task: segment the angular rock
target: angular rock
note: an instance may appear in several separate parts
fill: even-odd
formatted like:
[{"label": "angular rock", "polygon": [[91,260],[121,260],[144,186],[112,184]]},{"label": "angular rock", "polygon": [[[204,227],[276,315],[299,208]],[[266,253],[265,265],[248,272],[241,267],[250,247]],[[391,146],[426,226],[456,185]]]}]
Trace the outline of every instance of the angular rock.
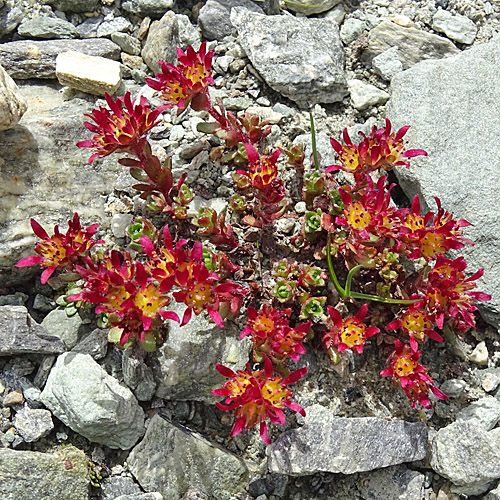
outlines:
[{"label": "angular rock", "polygon": [[152,492],[150,493],[138,493],[130,495],[122,495],[118,497],[115,497],[114,500],[162,500],[165,498],[160,493],[156,492]]},{"label": "angular rock", "polygon": [[443,33],[449,38],[459,43],[468,44],[472,44],[477,34],[477,28],[473,21],[465,16],[452,14],[446,10],[439,9],[434,15],[432,21],[432,28],[436,31]]},{"label": "angular rock", "polygon": [[[187,325],[180,327],[174,322],[169,322],[169,333],[164,345],[153,354],[153,368],[154,376],[158,385],[155,395],[161,398],[179,400],[215,401],[216,397],[211,395],[212,390],[222,386],[224,379],[214,368],[215,363],[220,363],[234,370],[243,369],[247,362],[250,348],[250,343],[245,340],[239,341],[239,329],[232,323],[226,320],[224,330],[218,327],[202,315],[192,317]],[[184,307],[176,304],[171,307],[182,318]]]},{"label": "angular rock", "polygon": [[7,500],[32,500],[36,499],[79,500],[89,500],[89,486],[88,459],[84,453],[75,447],[71,446],[54,453],[44,453],[28,451],[16,451],[9,449],[0,449],[0,498]]},{"label": "angular rock", "polygon": [[17,5],[13,2],[8,2],[3,5],[3,1],[0,10],[0,38],[2,38],[10,33],[16,29],[16,28],[23,19],[25,14],[24,9],[21,4],[18,3]]},{"label": "angular rock", "polygon": [[72,23],[56,17],[37,16],[30,19],[25,19],[18,27],[17,32],[22,37],[48,40],[49,39],[79,38],[79,32]]},{"label": "angular rock", "polygon": [[51,414],[48,410],[38,409],[31,409],[25,406],[23,409],[17,412],[13,423],[19,435],[23,438],[25,442],[33,442],[49,434],[54,427],[52,420]]},{"label": "angular rock", "polygon": [[476,419],[468,421],[457,421],[439,430],[432,441],[431,465],[434,471],[445,477],[458,486],[466,486],[470,488],[477,488],[494,480],[500,478],[500,434],[494,431],[486,431]]},{"label": "angular rock", "polygon": [[84,337],[72,350],[73,353],[89,354],[96,360],[103,359],[106,355],[108,346],[108,342],[107,338],[108,332],[107,330],[97,328]]},{"label": "angular rock", "polygon": [[113,448],[130,449],[140,438],[144,432],[144,412],[129,389],[119,384],[115,378],[110,376],[89,355],[66,353],[59,357],[50,374],[41,396],[42,401],[52,412],[56,416],[73,430],[91,441]]},{"label": "angular rock", "polygon": [[[411,200],[416,193],[420,195],[423,212],[435,208],[434,196],[439,196],[444,209],[454,214],[456,218],[468,220],[474,225],[464,230],[464,236],[474,242],[475,246],[467,245],[458,251],[468,262],[467,272],[471,274],[483,266],[485,275],[478,281],[478,290],[493,295],[490,302],[479,302],[478,306],[485,319],[494,325],[500,326],[500,264],[498,258],[498,249],[500,245],[500,220],[497,215],[498,200],[494,186],[500,185],[500,172],[495,163],[500,154],[498,138],[494,131],[500,130],[500,92],[497,83],[500,79],[500,66],[499,61],[500,39],[489,43],[475,46],[455,57],[438,61],[426,61],[396,76],[392,81],[392,90],[386,113],[395,128],[405,125],[412,125],[406,137],[410,147],[424,148],[428,153],[427,157],[416,158],[410,169],[396,167],[396,173],[403,189]],[[477,145],[480,145],[482,154],[477,154]]]},{"label": "angular rock", "polygon": [[388,93],[370,84],[368,84],[357,79],[348,80],[348,85],[352,102],[354,107],[359,110],[364,110],[371,106],[382,104],[385,104],[390,97]]},{"label": "angular rock", "polygon": [[149,29],[147,38],[141,53],[143,59],[147,66],[155,73],[161,72],[161,68],[158,62],[163,61],[173,64],[177,61],[177,54],[176,49],[179,45],[180,40],[179,31],[179,25],[176,15],[170,10],[159,20],[152,23]]},{"label": "angular rock", "polygon": [[79,213],[83,224],[101,223],[102,228],[109,228],[109,219],[104,209],[104,196],[112,192],[114,183],[119,172],[123,172],[124,168],[118,164],[114,156],[88,165],[89,150],[75,147],[78,141],[91,137],[90,133],[83,127],[84,113],[89,113],[94,106],[95,98],[65,100],[59,85],[34,82],[19,82],[20,91],[28,103],[28,109],[18,126],[0,134],[0,281],[4,287],[29,279],[39,272],[40,266],[14,268],[15,263],[22,257],[33,254],[34,243],[38,240],[33,233],[29,221],[32,216],[51,234],[56,223],[64,233],[67,229],[67,221],[72,218],[75,211]]},{"label": "angular rock", "polygon": [[68,317],[64,309],[55,309],[48,314],[41,323],[41,326],[47,330],[49,334],[60,338],[69,351],[76,346],[79,338],[79,330],[82,324],[82,320],[78,314]]},{"label": "angular rock", "polygon": [[458,421],[470,421],[474,420],[487,431],[492,430],[496,425],[500,419],[500,401],[494,397],[488,396],[472,403],[457,414],[456,419]]},{"label": "angular rock", "polygon": [[119,62],[100,57],[86,55],[82,53],[73,51],[69,51],[59,55],[56,60],[56,75],[59,83],[90,94],[103,96],[107,93],[113,95],[117,90],[121,82],[121,66]]},{"label": "angular rock", "polygon": [[474,363],[484,366],[488,366],[488,359],[489,355],[487,347],[485,341],[480,341],[469,356],[469,360]]},{"label": "angular rock", "polygon": [[173,5],[173,0],[127,0],[122,3],[122,8],[129,13],[143,17],[148,16],[154,18],[161,18]]},{"label": "angular rock", "polygon": [[65,12],[92,12],[97,8],[99,4],[99,0],[86,0],[83,2],[80,0],[44,0],[44,3],[53,6],[54,10],[59,10]]},{"label": "angular rock", "polygon": [[180,48],[186,50],[189,45],[192,45],[195,50],[198,50],[201,43],[200,38],[200,34],[198,28],[193,25],[190,20],[188,16],[181,14],[177,14],[176,17],[179,26]]},{"label": "angular rock", "polygon": [[500,484],[498,487],[491,491],[485,496],[483,500],[500,500]]},{"label": "angular rock", "polygon": [[390,81],[397,74],[403,71],[403,65],[399,58],[399,51],[398,47],[392,47],[379,54],[379,55],[373,58],[372,63],[373,70],[386,81]]},{"label": "angular rock", "polygon": [[52,335],[40,325],[33,320],[24,306],[0,306],[0,356],[11,356],[17,354],[27,354],[31,353],[42,354],[58,354],[65,351],[65,346],[58,337]]},{"label": "angular rock", "polygon": [[180,499],[188,489],[199,489],[211,497],[220,500],[231,500],[239,493],[244,493],[249,475],[246,465],[242,460],[208,441],[200,435],[182,426],[170,422],[156,414],[151,420],[143,440],[133,449],[127,460],[130,470],[145,491],[161,493],[166,500]]},{"label": "angular rock", "polygon": [[365,22],[359,19],[353,18],[348,18],[342,25],[340,29],[340,37],[344,45],[348,45],[359,37],[363,32],[365,28]]},{"label": "angular rock", "polygon": [[367,471],[422,459],[427,455],[427,429],[424,423],[412,423],[396,420],[390,421],[374,417],[356,418],[336,418],[323,407],[314,405],[306,410],[307,415],[303,427],[285,432],[279,437],[277,441],[267,448],[269,472],[296,476],[310,475],[319,472],[326,472],[348,474]]},{"label": "angular rock", "polygon": [[103,500],[116,500],[116,497],[123,496],[130,496],[136,494],[141,494],[141,489],[130,475],[124,476],[113,476],[113,475],[104,479],[101,483],[101,489],[103,497]]},{"label": "angular rock", "polygon": [[122,366],[124,381],[127,386],[131,388],[134,394],[139,401],[147,401],[151,399],[156,389],[156,382],[155,382],[152,369],[148,366],[142,360],[132,356],[127,350],[123,355],[122,360]]},{"label": "angular rock", "polygon": [[233,34],[235,30],[230,18],[232,7],[243,7],[251,11],[264,14],[263,10],[256,4],[250,0],[208,0],[200,10],[198,21],[200,27],[202,31],[203,37],[209,40],[217,40],[221,41],[224,37]]},{"label": "angular rock", "polygon": [[131,30],[133,27],[129,20],[123,17],[119,16],[107,21],[100,23],[97,29],[97,37],[107,37],[111,36],[114,32],[123,32]]},{"label": "angular rock", "polygon": [[287,8],[295,12],[301,13],[309,15],[325,12],[331,9],[341,2],[341,0],[301,0],[300,2],[292,3],[291,2],[287,4]]},{"label": "angular rock", "polygon": [[237,27],[241,45],[255,68],[271,88],[294,101],[301,107],[307,108],[319,103],[330,103],[342,101],[348,92],[343,69],[344,65],[344,54],[337,25],[325,19],[296,18],[291,16],[264,16],[238,7],[232,9],[231,22]]},{"label": "angular rock", "polygon": [[104,57],[110,59],[117,60],[120,55],[120,48],[109,39],[84,39],[82,40],[68,40],[16,41],[0,44],[0,63],[5,67],[12,78],[19,79],[27,79],[31,78],[50,79],[56,78],[55,70],[57,57],[60,53],[70,51],[80,52],[88,55]]},{"label": "angular rock", "polygon": [[111,40],[119,46],[122,50],[128,54],[133,55],[139,55],[141,51],[141,42],[136,38],[132,36],[125,33],[117,32],[111,33]]},{"label": "angular rock", "polygon": [[26,102],[13,79],[9,76],[2,66],[0,64],[0,130],[6,130],[12,128],[17,125],[27,108]]},{"label": "angular rock", "polygon": [[370,31],[369,36],[369,45],[362,55],[362,59],[371,61],[374,57],[391,48],[397,46],[399,50],[399,57],[404,69],[407,69],[419,62],[426,59],[439,59],[460,53],[459,49],[450,41],[437,35],[413,28],[404,28],[390,21],[383,21]]}]

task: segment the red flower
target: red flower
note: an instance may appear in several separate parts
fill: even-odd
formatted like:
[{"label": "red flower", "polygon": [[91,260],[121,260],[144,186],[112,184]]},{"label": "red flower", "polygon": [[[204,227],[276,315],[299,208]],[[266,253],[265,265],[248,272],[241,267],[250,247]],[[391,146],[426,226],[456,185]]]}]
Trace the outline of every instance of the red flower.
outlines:
[{"label": "red flower", "polygon": [[432,406],[428,398],[429,390],[438,398],[443,400],[448,398],[444,393],[435,387],[432,379],[426,374],[427,368],[417,362],[422,352],[414,351],[409,347],[398,340],[395,340],[395,349],[388,361],[392,365],[381,372],[381,377],[391,376],[394,383],[399,384],[412,403],[412,407],[416,408],[416,401],[426,408],[431,408]]},{"label": "red flower", "polygon": [[328,306],[328,311],[334,324],[333,328],[323,336],[323,345],[328,352],[333,342],[339,353],[349,348],[358,353],[362,353],[366,340],[380,331],[377,327],[368,327],[363,322],[368,310],[368,304],[364,304],[355,316],[343,320],[339,312],[331,306]]},{"label": "red flower", "polygon": [[289,327],[289,318],[292,310],[288,308],[281,311],[263,304],[258,312],[252,306],[248,307],[248,314],[249,320],[245,329],[241,332],[240,339],[250,334],[253,345],[254,360],[258,362],[262,361],[264,355],[269,356],[274,363],[281,364],[285,362],[288,356],[295,362],[299,360],[299,355],[306,353],[302,341],[311,327],[310,321],[304,323],[294,328]]},{"label": "red flower", "polygon": [[264,190],[271,186],[277,177],[278,171],[276,164],[281,152],[280,150],[276,150],[271,156],[260,156],[259,154],[251,144],[245,143],[244,146],[248,157],[249,163],[247,172],[241,170],[236,173],[246,176],[250,179],[252,186],[257,189]]},{"label": "red flower", "polygon": [[92,238],[97,229],[100,224],[94,224],[85,229],[81,228],[79,217],[75,212],[73,219],[68,222],[68,230],[65,234],[60,232],[57,224],[54,228],[54,235],[50,238],[46,231],[33,219],[31,219],[31,226],[34,232],[42,241],[35,244],[35,251],[40,256],[31,256],[23,258],[17,262],[16,267],[25,267],[40,264],[45,268],[41,276],[41,282],[45,284],[56,269],[74,271],[77,264],[82,261],[83,257],[88,255],[89,251],[96,244],[105,242],[102,240],[93,240]]},{"label": "red flower", "polygon": [[463,257],[452,260],[438,256],[434,267],[427,275],[428,282],[423,290],[427,298],[427,306],[434,317],[438,327],[442,329],[445,320],[451,320],[462,334],[470,328],[475,328],[475,319],[472,313],[477,310],[473,300],[487,301],[491,299],[491,295],[485,293],[470,291],[476,287],[475,281],[483,275],[484,270],[482,268],[467,279],[464,271],[468,265]]},{"label": "red flower", "polygon": [[137,155],[143,151],[146,139],[146,135],[159,121],[158,116],[169,106],[165,105],[157,107],[153,112],[146,98],[142,96],[138,104],[131,101],[131,95],[128,91],[124,97],[118,97],[115,102],[108,93],[104,95],[110,110],[101,106],[93,110],[91,114],[85,114],[97,124],[85,122],[84,126],[95,134],[91,140],[87,140],[77,143],[78,147],[92,148],[96,151],[89,159],[89,164],[97,157],[105,157],[116,151],[129,153]]},{"label": "red flower", "polygon": [[374,126],[369,136],[360,133],[364,139],[359,145],[353,143],[346,129],[342,132],[345,145],[341,145],[338,141],[332,138],[330,140],[332,146],[338,155],[341,164],[327,167],[326,172],[341,170],[354,174],[357,183],[363,180],[364,175],[382,168],[388,172],[398,165],[410,166],[407,158],[428,154],[423,150],[417,149],[406,150],[404,145],[403,138],[410,126],[403,127],[395,134],[391,132],[391,123],[387,118],[385,127],[378,129]]},{"label": "red flower", "polygon": [[444,211],[441,207],[441,203],[438,197],[434,197],[438,208],[436,214],[429,212],[424,216],[420,216],[420,202],[417,194],[412,201],[412,209],[403,220],[400,230],[400,235],[408,250],[408,258],[413,259],[417,259],[421,257],[428,261],[433,260],[439,255],[441,255],[451,249],[459,249],[464,247],[464,242],[473,244],[471,241],[461,237],[463,233],[461,228],[472,225],[463,219],[457,221],[452,218],[452,214]]},{"label": "red flower", "polygon": [[413,351],[418,351],[418,346],[417,341],[423,341],[426,336],[441,343],[444,339],[438,333],[433,330],[432,319],[427,311],[421,309],[422,304],[413,304],[401,315],[400,319],[393,321],[386,326],[386,330],[396,330],[400,328],[410,337],[410,344]]},{"label": "red flower", "polygon": [[206,43],[202,43],[198,53],[189,45],[185,54],[181,49],[177,48],[178,62],[177,66],[161,61],[159,62],[162,72],[155,75],[155,79],[146,78],[146,84],[160,92],[160,97],[167,102],[166,107],[172,107],[177,106],[181,111],[190,105],[194,111],[207,110],[210,105],[208,94],[208,85],[213,84],[211,65],[214,51],[206,52]]},{"label": "red flower", "polygon": [[251,429],[259,422],[260,434],[262,439],[266,444],[270,444],[267,428],[267,418],[273,423],[285,424],[284,408],[286,407],[305,416],[305,412],[301,406],[291,400],[293,393],[286,386],[302,378],[308,371],[307,367],[294,371],[284,379],[278,376],[272,377],[272,362],[265,356],[265,370],[251,371],[248,364],[245,372],[239,369],[237,373],[226,367],[216,363],[216,370],[229,379],[221,389],[213,390],[212,394],[226,397],[225,406],[218,402],[216,404],[218,408],[225,411],[235,409],[235,415],[237,419],[229,436],[237,436],[244,428]]}]

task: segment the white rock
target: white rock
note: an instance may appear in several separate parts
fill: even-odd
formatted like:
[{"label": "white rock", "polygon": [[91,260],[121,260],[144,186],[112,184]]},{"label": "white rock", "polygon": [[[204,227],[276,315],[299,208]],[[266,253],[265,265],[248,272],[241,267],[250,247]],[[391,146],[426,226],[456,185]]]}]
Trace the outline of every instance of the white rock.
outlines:
[{"label": "white rock", "polygon": [[466,17],[461,15],[453,15],[449,12],[445,10],[438,10],[433,17],[432,28],[437,31],[444,34],[449,38],[457,42],[467,44],[472,44],[477,34],[477,28],[473,21]]},{"label": "white rock", "polygon": [[5,71],[0,64],[0,130],[6,130],[15,126],[23,115],[27,108],[27,105],[25,100],[20,93],[18,88],[14,81]]},{"label": "white rock", "polygon": [[59,55],[56,60],[56,76],[61,84],[95,95],[104,95],[106,92],[112,95],[116,92],[121,82],[121,66],[119,62],[104,58],[95,56],[91,56],[75,51],[69,51]]},{"label": "white rock", "polygon": [[361,20],[354,18],[350,18],[345,20],[340,29],[340,37],[342,41],[345,45],[348,45],[359,37],[363,32],[365,28],[365,23]]},{"label": "white rock", "polygon": [[469,358],[471,362],[481,365],[487,365],[488,361],[488,351],[486,345],[484,341],[481,341],[475,348],[471,354]]},{"label": "white rock", "polygon": [[[244,111],[252,115],[256,115],[272,124],[277,124],[283,119],[283,114],[272,109],[267,107],[256,106],[252,106],[248,108]],[[241,113],[244,114],[246,113]]]},{"label": "white rock", "polygon": [[356,79],[348,80],[348,85],[351,95],[352,102],[354,107],[359,110],[363,110],[371,106],[386,103],[390,96],[388,93],[370,84],[368,84]]},{"label": "white rock", "polygon": [[403,71],[403,65],[398,55],[398,48],[399,47],[395,46],[389,49],[388,49],[377,56],[373,58],[372,63],[373,70],[386,81],[390,81],[395,75]]}]

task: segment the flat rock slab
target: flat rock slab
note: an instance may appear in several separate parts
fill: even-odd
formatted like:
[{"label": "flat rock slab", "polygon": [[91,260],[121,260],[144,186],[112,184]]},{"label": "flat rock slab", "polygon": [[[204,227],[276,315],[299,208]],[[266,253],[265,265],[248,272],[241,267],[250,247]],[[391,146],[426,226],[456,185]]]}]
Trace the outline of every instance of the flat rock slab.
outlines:
[{"label": "flat rock slab", "polygon": [[259,14],[240,7],[234,7],[231,12],[231,22],[236,26],[240,39],[240,43],[255,68],[270,87],[295,102],[298,106],[307,108],[319,103],[332,103],[341,101],[348,93],[347,83],[344,74],[344,53],[338,27],[335,23],[328,19],[298,18],[291,16],[268,16]]},{"label": "flat rock slab", "polygon": [[120,173],[126,169],[116,162],[116,155],[88,165],[90,150],[76,147],[76,143],[84,139],[90,139],[91,135],[83,125],[86,118],[82,114],[91,112],[95,101],[94,97],[65,100],[58,84],[25,82],[18,82],[20,92],[28,103],[28,109],[17,126],[0,134],[0,283],[6,287],[29,278],[41,267],[14,268],[15,263],[22,257],[33,254],[34,243],[39,240],[33,233],[29,221],[32,216],[52,235],[54,224],[59,224],[61,230],[66,232],[68,220],[72,218],[75,211],[79,213],[83,224],[100,223],[104,229],[109,222],[109,218],[104,209],[104,196],[113,191],[113,184]]},{"label": "flat rock slab", "polygon": [[56,79],[56,58],[60,53],[74,50],[88,55],[104,57],[109,59],[118,60],[120,56],[120,47],[108,39],[96,39],[70,40],[51,40],[35,41],[21,40],[0,44],[0,63],[5,67],[12,78],[21,79],[37,78],[42,79]]},{"label": "flat rock slab", "polygon": [[232,500],[245,491],[249,476],[248,468],[241,459],[217,446],[213,445],[200,435],[166,420],[159,415],[155,415],[151,420],[144,438],[132,451],[127,460],[131,472],[146,492],[160,492],[165,500],[178,500],[189,490],[200,490],[211,497],[220,500]]},{"label": "flat rock slab", "polygon": [[46,500],[50,499],[65,500],[89,500],[89,482],[88,459],[82,451],[71,446],[53,454],[28,451],[16,451],[9,449],[0,449],[0,499],[5,500]]},{"label": "flat rock slab", "polygon": [[371,60],[383,52],[393,47],[398,47],[398,56],[403,65],[403,69],[408,69],[419,62],[428,59],[439,59],[460,53],[460,50],[449,40],[443,37],[413,28],[408,28],[402,27],[391,21],[383,21],[370,31],[369,36],[369,45],[362,55],[363,60]]},{"label": "flat rock slab", "polygon": [[62,421],[76,432],[90,440],[112,448],[129,449],[144,435],[144,413],[131,391],[118,383],[116,379],[108,374],[90,355],[66,353],[59,357],[49,376],[41,397],[42,402]]},{"label": "flat rock slab", "polygon": [[66,350],[64,343],[58,338],[52,335],[32,318],[24,306],[0,306],[0,356],[10,356],[20,354],[28,354],[32,353],[41,354],[59,354]]},{"label": "flat rock slab", "polygon": [[413,423],[397,420],[391,421],[374,417],[356,418],[336,418],[318,404],[306,410],[307,414],[305,423],[303,427],[283,433],[274,444],[268,447],[268,467],[270,472],[298,476],[310,475],[320,472],[326,472],[348,474],[367,471],[422,459],[427,455],[427,429],[424,423]]},{"label": "flat rock slab", "polygon": [[477,304],[486,320],[500,327],[500,229],[499,204],[497,191],[500,184],[500,171],[498,164],[500,149],[498,134],[500,126],[500,41],[497,37],[493,42],[474,47],[454,57],[437,61],[425,61],[394,77],[392,81],[392,95],[387,107],[387,115],[396,129],[404,125],[412,125],[407,135],[409,147],[424,148],[429,156],[415,158],[410,169],[396,167],[396,173],[403,189],[410,199],[416,194],[420,195],[423,208],[435,210],[434,195],[440,198],[444,209],[454,214],[457,219],[466,219],[475,226],[464,229],[465,236],[474,242],[476,246],[467,245],[457,253],[463,255],[468,263],[467,272],[472,273],[483,266],[485,275],[478,282],[478,289],[492,295],[492,301]]}]

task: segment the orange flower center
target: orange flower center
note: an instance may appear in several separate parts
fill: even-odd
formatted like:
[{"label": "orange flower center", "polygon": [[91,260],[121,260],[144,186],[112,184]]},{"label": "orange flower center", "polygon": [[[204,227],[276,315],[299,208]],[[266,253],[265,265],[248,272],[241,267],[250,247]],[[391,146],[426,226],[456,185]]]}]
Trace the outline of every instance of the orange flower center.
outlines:
[{"label": "orange flower center", "polygon": [[270,162],[265,158],[261,158],[260,162],[252,164],[249,168],[249,176],[251,180],[252,184],[259,186],[266,186],[272,183],[276,178],[278,174],[277,167]]},{"label": "orange flower center", "polygon": [[197,312],[201,312],[206,304],[209,304],[213,303],[213,299],[211,296],[211,288],[209,284],[205,283],[196,283],[190,290],[187,296],[186,301],[187,305],[193,307]]},{"label": "orange flower center", "polygon": [[360,230],[364,230],[370,224],[372,217],[368,212],[358,201],[349,206],[344,209],[344,214],[349,225],[355,229]]},{"label": "orange flower center", "polygon": [[269,332],[273,331],[275,326],[274,321],[270,318],[266,316],[263,315],[258,317],[257,318],[254,323],[254,330],[258,331],[262,331]]},{"label": "orange flower center", "polygon": [[282,385],[282,381],[280,377],[276,377],[267,381],[262,387],[261,392],[264,399],[270,402],[274,406],[279,408],[283,408],[282,401],[286,400],[290,396],[290,391],[286,387]]},{"label": "orange flower center", "polygon": [[446,248],[443,244],[445,240],[445,236],[431,231],[425,233],[425,235],[420,241],[421,252],[424,257],[433,258],[446,252]]}]

